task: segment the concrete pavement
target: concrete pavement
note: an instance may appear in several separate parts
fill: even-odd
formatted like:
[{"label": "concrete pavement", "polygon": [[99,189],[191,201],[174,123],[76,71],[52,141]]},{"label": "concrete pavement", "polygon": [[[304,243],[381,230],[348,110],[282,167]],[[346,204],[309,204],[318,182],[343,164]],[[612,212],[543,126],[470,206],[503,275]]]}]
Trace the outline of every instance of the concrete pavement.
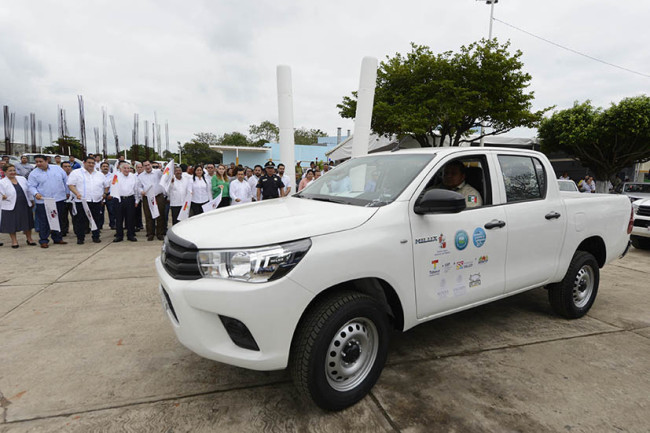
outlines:
[{"label": "concrete pavement", "polygon": [[286,372],[254,372],[199,358],[179,344],[161,308],[153,262],[160,249],[160,242],[117,243],[53,245],[47,250],[22,244],[18,250],[8,249],[9,236],[0,235],[0,309],[0,432],[91,431],[319,431],[498,432],[511,431],[534,432],[649,432],[650,416],[650,252],[632,249],[628,256],[602,269],[599,295],[589,315],[580,320],[568,321],[552,315],[543,288],[416,327],[407,333],[394,335],[387,366],[372,393],[357,405],[339,413],[326,413],[298,399]]}]

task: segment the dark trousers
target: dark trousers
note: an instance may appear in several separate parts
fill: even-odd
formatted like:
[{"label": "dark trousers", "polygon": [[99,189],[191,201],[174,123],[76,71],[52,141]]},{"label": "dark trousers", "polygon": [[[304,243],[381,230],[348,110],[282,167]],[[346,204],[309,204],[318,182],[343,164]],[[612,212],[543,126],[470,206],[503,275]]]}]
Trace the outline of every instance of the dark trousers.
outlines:
[{"label": "dark trousers", "polygon": [[226,207],[230,205],[231,203],[231,198],[229,197],[223,197],[217,207],[218,208]]},{"label": "dark trousers", "polygon": [[202,214],[203,212],[202,206],[208,202],[203,203],[199,203],[191,202],[190,209],[190,217],[195,215]]},{"label": "dark trousers", "polygon": [[179,222],[178,219],[179,214],[182,208],[182,206],[170,206],[172,218],[172,225],[174,225],[178,223]]},{"label": "dark trousers", "polygon": [[[51,231],[49,225],[44,204],[40,204],[36,203],[36,213],[35,215],[39,225],[39,244],[45,244],[49,243],[49,238],[51,234],[53,242],[58,242],[62,241],[62,235],[61,231]],[[67,216],[65,202],[64,200],[56,202],[57,212],[60,226],[63,227],[63,222],[64,216],[67,221]]]},{"label": "dark trousers", "polygon": [[[81,202],[74,203],[77,211],[76,215],[73,215],[73,226],[74,232],[78,240],[84,241],[86,232],[90,225],[90,223],[84,212],[83,206]],[[101,223],[103,220],[103,215],[102,211],[103,203],[99,202],[89,202],[88,205],[90,211],[93,219],[98,228],[98,229],[92,231],[92,239],[99,239]]]},{"label": "dark trousers", "polygon": [[165,211],[163,214],[163,225],[165,229],[165,233],[166,233],[168,225],[170,209],[170,204],[169,200],[165,199]]},{"label": "dark trousers", "polygon": [[143,228],[142,208],[142,204],[141,203],[136,207],[135,212],[135,227],[139,229]]},{"label": "dark trousers", "polygon": [[[110,229],[115,227],[115,209],[114,211],[115,206],[114,202],[112,200],[108,200],[105,204],[105,214],[108,214],[109,224]],[[99,229],[101,229],[103,225],[105,219],[103,217],[102,220],[102,224]]]},{"label": "dark trousers", "polygon": [[115,239],[123,239],[124,235],[124,228],[126,228],[127,234],[127,238],[131,239],[135,237],[135,216],[136,212],[134,195],[128,197],[124,197],[120,200],[113,198],[115,202],[116,230]]},{"label": "dark trousers", "polygon": [[65,201],[64,203],[65,209],[62,216],[62,220],[60,217],[61,225],[61,231],[63,236],[67,235],[69,231],[69,222],[70,218],[68,217],[72,216],[72,209],[73,203]]},{"label": "dark trousers", "polygon": [[156,196],[157,207],[160,215],[156,220],[152,219],[148,200],[146,196],[144,197],[142,202],[144,205],[143,210],[145,218],[147,237],[154,237],[152,236],[163,237],[165,234],[166,230],[164,214],[165,213],[166,199],[162,193]]}]

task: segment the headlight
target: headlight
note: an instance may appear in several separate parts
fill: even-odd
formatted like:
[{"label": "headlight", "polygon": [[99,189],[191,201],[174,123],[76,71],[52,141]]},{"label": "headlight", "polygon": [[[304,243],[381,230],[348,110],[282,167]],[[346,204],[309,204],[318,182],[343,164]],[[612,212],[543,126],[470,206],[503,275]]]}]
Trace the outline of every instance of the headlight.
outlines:
[{"label": "headlight", "polygon": [[198,252],[197,257],[199,268],[203,277],[212,278],[220,278],[259,283],[277,279],[287,274],[304,256],[311,246],[311,241],[306,239],[286,243],[256,248],[236,250],[202,250]]}]

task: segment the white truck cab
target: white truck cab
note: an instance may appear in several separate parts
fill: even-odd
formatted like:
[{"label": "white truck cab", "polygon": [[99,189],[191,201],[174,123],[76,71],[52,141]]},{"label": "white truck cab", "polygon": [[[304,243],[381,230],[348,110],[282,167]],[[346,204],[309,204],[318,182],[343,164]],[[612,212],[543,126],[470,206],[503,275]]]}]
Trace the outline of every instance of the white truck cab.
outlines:
[{"label": "white truck cab", "polygon": [[[594,194],[561,194],[551,166],[545,155],[532,151],[489,148],[455,148],[406,149],[358,157],[342,164],[291,197],[219,209],[181,222],[170,229],[156,264],[164,307],[180,342],[203,357],[259,371],[289,368],[300,392],[324,409],[339,411],[364,397],[378,379],[386,359],[391,329],[405,331],[421,323],[544,285],[554,310],[569,319],[584,316],[597,296],[600,267],[627,251],[632,224],[630,200],[623,196]],[[462,166],[463,183],[455,189],[472,192],[464,195],[449,189],[442,172],[449,163]]]}]

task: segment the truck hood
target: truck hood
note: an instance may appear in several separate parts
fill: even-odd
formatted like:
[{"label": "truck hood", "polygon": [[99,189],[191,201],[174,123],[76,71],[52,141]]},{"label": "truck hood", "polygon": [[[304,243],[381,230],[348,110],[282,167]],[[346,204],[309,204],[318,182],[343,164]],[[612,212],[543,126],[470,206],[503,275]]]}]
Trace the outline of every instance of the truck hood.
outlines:
[{"label": "truck hood", "polygon": [[215,249],[253,247],[278,243],[352,229],[361,225],[374,215],[378,209],[319,201],[303,198],[288,197],[253,203],[226,207],[205,213],[180,222],[171,228],[175,235],[192,243],[200,249],[211,248]]}]

